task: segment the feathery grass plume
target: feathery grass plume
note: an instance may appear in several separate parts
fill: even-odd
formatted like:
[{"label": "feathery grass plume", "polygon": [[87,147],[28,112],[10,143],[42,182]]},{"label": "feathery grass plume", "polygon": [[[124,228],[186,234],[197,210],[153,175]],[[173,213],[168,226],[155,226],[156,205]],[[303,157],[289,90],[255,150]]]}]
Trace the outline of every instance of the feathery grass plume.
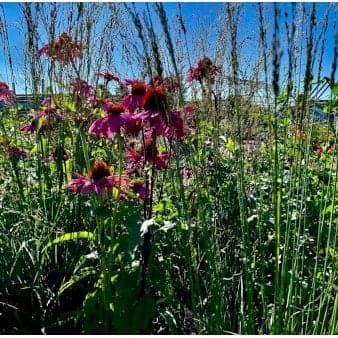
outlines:
[{"label": "feathery grass plume", "polygon": [[262,3],[258,3],[258,7],[259,27],[259,43],[261,51],[261,56],[263,60],[264,79],[265,87],[265,98],[266,102],[270,108],[270,103],[269,86],[268,76],[267,55],[268,52],[267,47],[267,42],[266,35],[267,35],[263,11],[264,11],[264,4]]},{"label": "feathery grass plume", "polygon": [[301,126],[306,115],[306,113],[309,103],[309,97],[313,80],[312,68],[313,54],[313,30],[316,24],[315,20],[316,18],[316,6],[314,2],[311,7],[311,10],[309,24],[309,30],[306,48],[306,62],[304,78],[304,87],[303,98],[301,102],[300,113],[300,118],[299,122]]},{"label": "feathery grass plume", "polygon": [[8,35],[8,28],[5,14],[3,4],[0,4],[1,11],[0,22],[0,37],[3,43],[3,50],[5,58],[5,62],[8,61],[8,64],[11,77],[11,86],[15,93],[15,74],[13,65],[13,61],[10,47]]},{"label": "feathery grass plume", "polygon": [[[320,51],[318,61],[318,67],[316,79],[317,82],[320,81],[322,72],[323,62],[323,58],[326,46],[327,41],[326,36],[329,20],[329,15],[331,11],[332,7],[332,4],[329,4],[328,9],[327,7],[323,20],[322,18],[321,31],[316,44],[314,48],[315,51],[317,51],[320,43],[321,43]],[[315,59],[315,57],[313,61],[314,63]]]},{"label": "feathery grass plume", "polygon": [[134,24],[137,30],[139,39],[140,39],[143,45],[147,68],[147,72],[149,77],[152,78],[152,69],[150,59],[151,61],[150,55],[148,49],[148,45],[145,38],[141,21],[135,7],[135,4],[133,4],[133,12],[125,3],[124,5],[125,7],[132,18]]},{"label": "feathery grass plume", "polygon": [[156,36],[150,13],[149,5],[150,4],[146,3],[147,14],[147,18],[145,14],[144,17],[144,22],[147,29],[150,40],[151,49],[152,53],[152,59],[154,62],[154,68],[157,74],[160,78],[161,80],[163,73],[163,67],[160,52],[160,50],[157,37]]},{"label": "feathery grass plume", "polygon": [[[155,3],[156,10],[161,22],[162,27],[163,29],[166,42],[170,57],[172,64],[174,68],[175,76],[179,84],[179,87],[181,87],[181,82],[180,78],[176,61],[175,53],[168,25],[168,21],[164,7],[162,3]],[[186,34],[186,31],[181,17],[180,22],[181,26],[183,30],[184,34]],[[181,92],[181,88],[179,88],[180,94]],[[181,103],[183,98],[181,96]]]},{"label": "feathery grass plume", "polygon": [[295,22],[295,5],[293,2],[291,5],[291,28],[288,22],[288,14],[286,10],[284,14],[285,16],[285,22],[288,50],[287,48],[288,61],[287,84],[286,93],[287,97],[284,104],[288,104],[292,93],[293,87],[293,82],[295,62],[294,60],[295,58],[294,54],[295,40],[295,29],[296,31]]},{"label": "feathery grass plume", "polygon": [[[334,42],[333,56],[331,68],[330,81],[331,88],[334,86],[335,82],[335,75],[337,68],[338,49],[338,34],[337,15],[336,16],[336,19],[334,25],[335,33],[334,35],[335,39],[334,37],[335,44]],[[338,11],[335,7],[336,15]]]},{"label": "feathery grass plume", "polygon": [[280,11],[277,4],[274,2],[274,29],[272,41],[273,58],[272,65],[272,84],[274,96],[274,107],[272,121],[273,140],[271,142],[271,154],[273,159],[272,176],[272,201],[275,226],[274,232],[275,240],[275,251],[274,255],[275,259],[275,268],[273,280],[274,282],[274,301],[273,324],[273,332],[275,333],[280,332],[282,323],[281,316],[281,311],[282,293],[280,287],[280,267],[279,262],[281,243],[281,193],[280,170],[279,165],[280,161],[279,157],[278,138],[278,115],[277,108],[278,98],[280,91],[280,58],[281,56],[279,40],[279,27]]},{"label": "feathery grass plume", "polygon": [[185,46],[187,53],[189,67],[193,66],[192,65],[190,54],[190,48],[188,47],[187,36],[187,32],[183,19],[182,14],[181,3],[178,3],[178,13],[177,18],[180,26],[180,30],[183,32],[184,36]]},{"label": "feathery grass plume", "polygon": [[243,275],[243,279],[241,287],[241,309],[242,313],[241,324],[241,331],[250,334],[254,334],[254,302],[253,291],[254,289],[252,283],[253,277],[251,257],[252,247],[248,238],[249,232],[248,228],[246,204],[244,160],[243,152],[242,131],[242,113],[239,107],[239,98],[240,94],[239,87],[239,60],[237,38],[238,33],[239,15],[241,7],[239,4],[228,3],[226,7],[227,17],[227,21],[229,25],[230,34],[231,56],[231,83],[234,95],[234,108],[236,119],[236,140],[241,150],[237,154],[238,158],[237,159],[237,196],[239,203],[241,230],[241,239],[243,247],[243,255],[244,257],[242,271]]},{"label": "feathery grass plume", "polygon": [[36,105],[38,105],[38,95],[41,89],[40,79],[40,75],[42,72],[41,64],[39,60],[36,55],[36,51],[38,50],[38,42],[39,36],[37,20],[36,18],[40,16],[40,9],[41,7],[39,3],[31,4],[33,3],[25,3],[21,5],[21,9],[24,15],[27,30],[26,41],[26,45],[25,56],[27,63],[29,67],[31,78],[31,86],[32,92]]},{"label": "feathery grass plume", "polygon": [[274,4],[274,30],[272,43],[273,59],[272,65],[273,65],[272,79],[272,83],[275,100],[275,105],[277,104],[277,100],[280,90],[280,86],[279,82],[280,78],[280,49],[278,36],[279,34],[279,19],[280,11],[276,4]]}]

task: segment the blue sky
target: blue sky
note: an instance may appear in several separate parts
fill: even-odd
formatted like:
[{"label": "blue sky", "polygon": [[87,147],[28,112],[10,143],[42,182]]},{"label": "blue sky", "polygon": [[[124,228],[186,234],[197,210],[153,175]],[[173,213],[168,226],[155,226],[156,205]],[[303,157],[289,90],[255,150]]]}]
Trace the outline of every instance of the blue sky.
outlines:
[{"label": "blue sky", "polygon": [[[222,25],[224,10],[224,3],[216,2],[193,3],[185,2],[181,4],[183,19],[187,30],[188,42],[189,46],[201,42],[204,46],[204,50],[196,53],[191,50],[191,62],[195,63],[203,52],[212,58],[216,56],[217,46],[221,35],[219,30]],[[258,57],[257,39],[259,23],[257,17],[257,3],[244,3],[241,10],[238,40],[242,41],[240,53],[244,72],[254,65],[249,62]],[[22,22],[22,14],[18,3],[3,3],[3,8],[8,27],[8,31],[12,54],[15,66],[15,71],[19,73],[22,72],[23,62],[22,47],[24,43],[24,30]],[[335,22],[337,15],[337,8],[331,11],[328,28],[326,36],[326,45],[325,52],[323,56],[323,75],[328,76],[330,75],[333,54],[333,49],[335,29]],[[287,12],[290,18],[291,14],[291,3],[278,3],[281,13],[281,48],[285,49],[287,45],[287,40],[285,39],[284,14]],[[176,2],[168,2],[164,4],[168,16],[169,22],[174,31],[178,25],[176,18],[178,7]],[[6,58],[1,52],[2,48],[0,50],[0,81],[11,83],[11,79]],[[321,24],[320,20],[323,18],[328,5],[327,3],[316,3],[317,17],[316,35],[320,33]],[[272,30],[272,21],[273,5],[270,3],[264,3],[265,9],[264,13],[268,29]],[[17,92],[23,92],[24,89],[20,80],[20,75],[16,81],[16,86]],[[141,14],[145,7],[145,3],[135,3]],[[204,30],[208,29],[208,36],[207,41],[202,41],[204,38]],[[153,18],[155,27],[159,26],[155,13]],[[304,5],[308,12],[311,5],[309,2]],[[58,3],[61,6],[67,4]],[[0,14],[2,10],[0,6]],[[218,23],[217,28],[215,23]]]}]

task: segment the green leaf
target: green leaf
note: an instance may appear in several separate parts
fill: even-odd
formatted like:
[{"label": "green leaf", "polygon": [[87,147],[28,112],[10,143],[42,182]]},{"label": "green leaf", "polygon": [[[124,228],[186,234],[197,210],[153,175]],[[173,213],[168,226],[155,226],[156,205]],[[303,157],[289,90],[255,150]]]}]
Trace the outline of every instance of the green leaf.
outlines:
[{"label": "green leaf", "polygon": [[45,117],[39,117],[37,121],[37,125],[36,129],[38,130],[42,127],[43,123],[47,120],[46,119]]},{"label": "green leaf", "polygon": [[338,94],[338,82],[334,84],[332,89],[332,93],[334,94]]},{"label": "green leaf", "polygon": [[152,320],[156,313],[156,305],[154,299],[148,294],[146,294],[136,305],[133,312],[132,319],[132,327],[139,331],[147,329]]},{"label": "green leaf", "polygon": [[42,252],[43,252],[47,249],[53,245],[61,243],[67,241],[71,240],[84,239],[92,240],[94,238],[94,234],[90,232],[84,231],[81,231],[77,232],[67,233],[63,235],[58,237],[52,241],[51,241],[43,248]]},{"label": "green leaf", "polygon": [[64,291],[78,282],[83,279],[90,275],[93,275],[97,273],[97,270],[91,267],[86,267],[82,269],[81,269],[77,275],[72,276],[70,280],[63,284],[61,286],[58,292],[57,296],[60,296]]},{"label": "green leaf", "polygon": [[333,209],[333,205],[332,204],[330,205],[326,208],[324,213],[327,214],[328,213],[332,213]]},{"label": "green leaf", "polygon": [[235,144],[233,140],[232,141],[232,137],[231,139],[229,136],[228,141],[226,145],[227,150],[231,152],[234,152],[235,150]]},{"label": "green leaf", "polygon": [[30,154],[33,155],[38,153],[38,145],[36,145],[31,149]]}]

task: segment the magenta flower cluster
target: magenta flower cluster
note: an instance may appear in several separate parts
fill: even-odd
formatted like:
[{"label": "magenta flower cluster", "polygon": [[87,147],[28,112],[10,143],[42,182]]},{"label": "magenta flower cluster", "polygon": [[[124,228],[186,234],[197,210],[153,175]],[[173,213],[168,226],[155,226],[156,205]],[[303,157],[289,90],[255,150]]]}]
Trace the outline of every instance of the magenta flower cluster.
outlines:
[{"label": "magenta flower cluster", "polygon": [[0,101],[2,101],[6,104],[9,104],[16,100],[16,96],[13,90],[10,90],[8,85],[4,82],[1,82],[0,80]]},{"label": "magenta flower cluster", "polygon": [[73,41],[70,35],[64,32],[60,36],[59,38],[55,40],[50,43],[43,46],[37,53],[39,57],[45,54],[46,55],[53,60],[55,60],[66,64],[71,62],[81,57],[83,47],[78,41]]},{"label": "magenta flower cluster", "polygon": [[189,70],[187,78],[187,82],[191,82],[194,80],[198,80],[201,84],[204,78],[212,82],[215,78],[216,74],[220,72],[220,68],[214,65],[209,57],[204,57],[198,61],[197,66],[198,67],[191,67]]}]

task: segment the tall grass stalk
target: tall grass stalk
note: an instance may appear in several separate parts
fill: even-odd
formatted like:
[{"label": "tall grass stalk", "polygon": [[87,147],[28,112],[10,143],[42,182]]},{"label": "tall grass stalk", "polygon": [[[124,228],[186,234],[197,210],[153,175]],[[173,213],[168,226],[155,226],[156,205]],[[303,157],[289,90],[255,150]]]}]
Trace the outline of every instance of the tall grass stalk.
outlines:
[{"label": "tall grass stalk", "polygon": [[238,26],[238,19],[240,7],[232,4],[228,4],[227,9],[227,13],[230,27],[231,55],[232,83],[234,90],[234,97],[235,97],[233,110],[234,110],[236,118],[236,140],[240,150],[237,153],[237,168],[238,196],[240,211],[240,218],[242,230],[243,264],[243,282],[240,284],[243,289],[241,295],[241,311],[242,323],[241,331],[251,335],[255,332],[254,325],[254,308],[253,285],[254,278],[252,272],[252,247],[249,238],[249,231],[247,219],[246,201],[246,195],[245,186],[246,184],[244,168],[244,152],[242,134],[242,115],[243,113],[239,107],[238,97],[239,99],[239,66],[237,38]]}]

